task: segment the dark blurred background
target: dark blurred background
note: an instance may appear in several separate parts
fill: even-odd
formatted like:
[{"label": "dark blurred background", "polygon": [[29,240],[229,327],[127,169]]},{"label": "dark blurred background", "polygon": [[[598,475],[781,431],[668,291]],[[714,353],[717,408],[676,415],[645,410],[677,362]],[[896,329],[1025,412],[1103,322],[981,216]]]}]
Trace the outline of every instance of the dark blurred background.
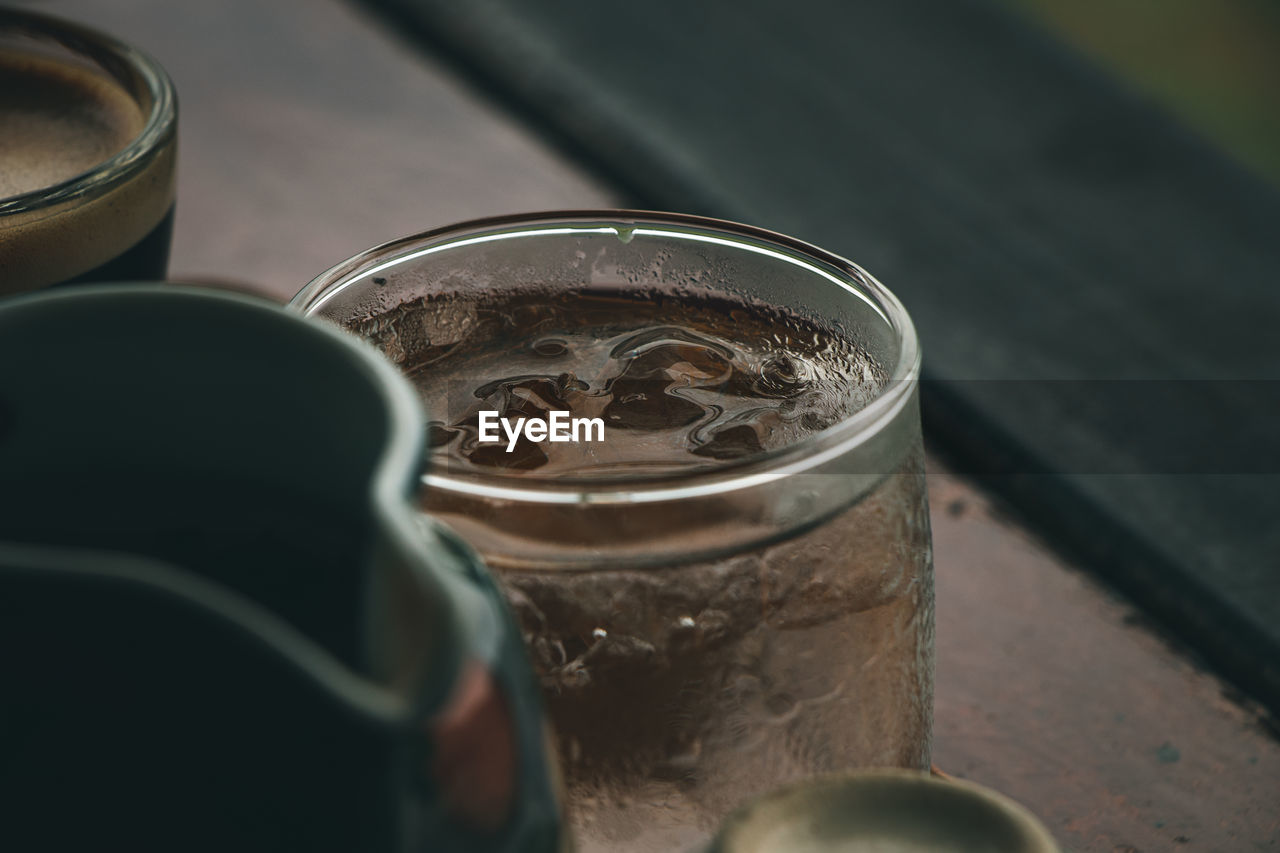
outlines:
[{"label": "dark blurred background", "polygon": [[1014,13],[1024,15],[1115,76],[1119,81],[1159,104],[1275,185],[1280,181],[1280,99],[1275,81],[1280,80],[1280,6],[1269,0],[1003,0]]}]

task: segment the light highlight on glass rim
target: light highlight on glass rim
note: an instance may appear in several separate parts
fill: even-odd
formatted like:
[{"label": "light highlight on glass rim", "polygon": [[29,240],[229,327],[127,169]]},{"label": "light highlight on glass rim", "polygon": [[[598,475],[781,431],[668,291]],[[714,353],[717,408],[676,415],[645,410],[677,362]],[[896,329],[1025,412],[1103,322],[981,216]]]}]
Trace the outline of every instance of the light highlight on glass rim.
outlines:
[{"label": "light highlight on glass rim", "polygon": [[371,269],[360,271],[359,275],[349,278],[330,290],[325,292],[313,303],[304,307],[308,312],[318,310],[326,303],[347,288],[362,279],[368,278],[407,262],[448,250],[473,245],[505,239],[524,237],[565,235],[579,233],[618,234],[618,229],[611,227],[560,227],[489,234],[456,240],[397,256],[393,259],[377,265]]},{"label": "light highlight on glass rim", "polygon": [[[480,235],[451,241],[404,254],[365,270],[321,295],[307,309],[319,310],[323,305],[360,279],[368,278],[414,260],[452,249],[506,239],[577,234],[610,234],[621,239],[622,230],[614,226],[568,226],[562,227],[512,231]],[[891,324],[891,320],[876,302],[849,283],[821,268],[793,255],[743,241],[694,232],[637,227],[625,229],[630,236],[626,242],[638,235],[703,242],[747,251],[786,262],[817,275],[838,286],[863,301],[885,322]]]},{"label": "light highlight on glass rim", "polygon": [[787,262],[819,276],[839,286],[860,299],[873,309],[884,322],[892,324],[890,319],[872,299],[848,283],[820,268],[794,256],[738,240],[732,240],[694,232],[660,230],[656,229],[634,228],[631,233],[648,236],[679,238],[745,250]]}]

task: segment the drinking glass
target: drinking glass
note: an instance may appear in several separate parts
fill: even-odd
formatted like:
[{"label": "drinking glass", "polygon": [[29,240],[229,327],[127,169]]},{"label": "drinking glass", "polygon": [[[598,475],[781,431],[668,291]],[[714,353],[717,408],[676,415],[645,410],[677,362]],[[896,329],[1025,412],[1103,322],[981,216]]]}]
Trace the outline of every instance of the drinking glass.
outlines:
[{"label": "drinking glass", "polygon": [[[64,283],[164,280],[168,264],[176,184],[177,100],[171,79],[155,60],[129,45],[99,31],[51,16],[12,9],[0,9],[0,58],[15,90],[0,97],[0,295]],[[105,126],[105,115],[135,113],[137,133],[120,148],[85,170],[45,186],[29,186],[25,176],[46,173],[44,166],[68,153],[24,143],[24,136],[49,125],[78,126],[85,135]],[[49,85],[74,100],[73,115],[56,115],[38,90]],[[6,196],[5,187],[13,184],[21,191]]]},{"label": "drinking glass", "polygon": [[[448,293],[464,303],[532,283],[549,292],[606,289],[693,299],[714,297],[790,311],[848,337],[878,369],[880,378],[853,414],[792,444],[703,468],[547,477],[442,464],[424,474],[423,510],[456,528],[495,570],[518,617],[552,717],[567,787],[571,823],[582,851],[697,850],[729,810],[782,782],[840,769],[878,766],[929,767],[934,645],[932,558],[917,394],[920,354],[912,323],[900,302],[859,266],[813,246],[758,228],[690,216],[622,211],[585,211],[498,218],[449,227],[385,244],[340,264],[312,281],[293,301],[294,308],[352,329],[369,327],[368,319]],[[408,366],[402,341],[374,336],[386,354]]]}]

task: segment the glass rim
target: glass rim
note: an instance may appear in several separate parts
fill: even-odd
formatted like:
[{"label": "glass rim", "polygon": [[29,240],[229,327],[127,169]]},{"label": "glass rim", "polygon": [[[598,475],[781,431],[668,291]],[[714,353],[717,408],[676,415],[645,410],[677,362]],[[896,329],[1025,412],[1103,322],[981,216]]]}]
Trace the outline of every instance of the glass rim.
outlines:
[{"label": "glass rim", "polygon": [[109,64],[118,64],[135,72],[151,97],[151,106],[141,131],[120,151],[88,170],[58,183],[8,197],[0,197],[0,216],[38,212],[87,195],[103,193],[129,179],[147,166],[149,154],[175,136],[177,108],[176,90],[170,77],[160,64],[148,54],[119,39],[93,28],[52,15],[0,7],[0,34],[17,33],[58,43],[73,53],[86,58],[111,73]]},{"label": "glass rim", "polygon": [[892,372],[868,404],[831,426],[794,443],[707,468],[661,473],[539,479],[523,476],[473,471],[461,476],[431,468],[422,475],[423,485],[472,497],[540,504],[630,504],[697,498],[763,486],[780,479],[801,474],[853,452],[890,427],[912,398],[920,376],[921,353],[914,325],[898,297],[856,263],[801,240],[768,230],[727,220],[678,213],[624,209],[581,209],[512,214],[464,221],[383,243],[341,262],[312,279],[287,303],[289,308],[314,316],[328,300],[359,280],[428,254],[480,242],[521,237],[564,235],[571,232],[623,234],[705,240],[781,259],[805,268],[868,303],[895,335],[898,356]]}]

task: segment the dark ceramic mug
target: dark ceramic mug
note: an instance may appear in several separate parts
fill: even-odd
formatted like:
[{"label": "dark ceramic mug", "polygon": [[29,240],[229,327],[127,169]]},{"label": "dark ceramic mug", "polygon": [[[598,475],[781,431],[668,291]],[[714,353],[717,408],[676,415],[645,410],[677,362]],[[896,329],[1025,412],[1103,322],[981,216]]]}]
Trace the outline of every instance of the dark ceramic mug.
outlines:
[{"label": "dark ceramic mug", "polygon": [[116,285],[48,292],[0,302],[0,809],[0,847],[49,850],[525,851],[560,850],[560,829],[536,693],[518,636],[491,581],[466,545],[413,510],[423,456],[423,418],[413,391],[377,353],[351,337],[251,297],[172,286]]}]

